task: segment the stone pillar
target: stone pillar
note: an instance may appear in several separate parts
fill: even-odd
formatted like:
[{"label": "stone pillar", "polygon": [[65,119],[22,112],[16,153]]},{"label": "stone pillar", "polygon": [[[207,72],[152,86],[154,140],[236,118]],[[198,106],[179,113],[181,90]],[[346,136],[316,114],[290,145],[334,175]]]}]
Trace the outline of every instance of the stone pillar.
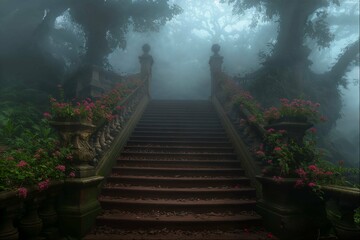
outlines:
[{"label": "stone pillar", "polygon": [[221,75],[222,71],[223,56],[219,55],[220,47],[221,46],[217,44],[213,44],[211,49],[213,53],[213,54],[210,58],[209,62],[211,75],[211,97],[213,97],[215,95],[217,84]]},{"label": "stone pillar", "polygon": [[61,230],[66,236],[70,236],[79,239],[86,235],[86,234],[94,224],[96,216],[98,215],[101,209],[98,199],[98,187],[103,179],[103,177],[95,175],[95,168],[89,164],[95,156],[95,151],[89,143],[89,139],[97,127],[91,124],[76,122],[51,122],[52,126],[58,130],[62,139],[62,143],[73,147],[74,151],[73,157],[75,174],[75,178],[69,178],[64,181],[63,194],[59,202],[58,217]]},{"label": "stone pillar", "polygon": [[147,80],[147,84],[148,94],[150,97],[150,82],[152,71],[152,66],[154,62],[153,58],[149,53],[151,49],[150,45],[148,44],[144,44],[142,47],[143,53],[140,57],[139,55],[139,59],[141,66],[141,72],[140,70],[141,79],[146,80]]}]

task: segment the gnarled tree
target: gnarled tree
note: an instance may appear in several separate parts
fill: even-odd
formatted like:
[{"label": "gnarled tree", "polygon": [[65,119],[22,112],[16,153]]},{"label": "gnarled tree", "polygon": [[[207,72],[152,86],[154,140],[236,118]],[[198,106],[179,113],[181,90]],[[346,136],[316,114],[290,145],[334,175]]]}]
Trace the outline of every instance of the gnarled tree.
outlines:
[{"label": "gnarled tree", "polygon": [[284,97],[293,98],[302,96],[322,103],[322,111],[327,115],[329,120],[324,130],[327,132],[335,124],[336,120],[340,118],[341,106],[342,106],[339,86],[346,86],[346,81],[344,78],[349,66],[358,59],[359,53],[359,40],[357,40],[344,49],[337,61],[329,71],[322,74],[316,74],[310,68],[312,62],[308,59],[312,50],[306,44],[306,40],[310,38],[314,40],[320,48],[330,47],[335,35],[330,31],[330,27],[327,21],[327,17],[329,13],[328,7],[341,5],[338,0],[274,0],[270,1],[264,0],[221,0],[233,5],[233,12],[236,14],[242,14],[249,9],[255,9],[257,14],[256,19],[262,19],[264,16],[267,20],[278,21],[278,32],[277,39],[269,55],[263,57],[263,66],[256,71],[244,77],[248,79],[246,87],[266,106],[277,104],[279,98]]}]

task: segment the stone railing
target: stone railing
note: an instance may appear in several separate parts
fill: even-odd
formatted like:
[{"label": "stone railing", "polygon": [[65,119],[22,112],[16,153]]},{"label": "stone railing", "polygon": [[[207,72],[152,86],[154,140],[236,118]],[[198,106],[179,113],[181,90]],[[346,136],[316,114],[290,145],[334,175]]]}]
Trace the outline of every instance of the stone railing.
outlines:
[{"label": "stone railing", "polygon": [[211,98],[215,108],[219,115],[227,133],[234,147],[237,154],[241,160],[242,166],[244,168],[247,175],[250,179],[252,184],[257,190],[257,196],[261,197],[261,186],[256,179],[256,176],[261,173],[260,163],[253,156],[248,146],[259,145],[262,141],[265,131],[262,127],[254,125],[245,124],[239,125],[239,119],[248,119],[250,115],[249,111],[243,108],[234,108],[230,104],[231,100],[227,95],[223,93],[221,83],[223,79],[232,80],[232,78],[224,72],[222,70],[223,57],[219,55],[220,46],[216,44],[212,46],[212,51],[214,52],[209,61],[211,76]]},{"label": "stone railing", "polygon": [[[304,202],[300,202],[299,205],[294,204],[293,200],[290,195],[297,196],[304,201],[308,196],[303,195],[299,196],[300,190],[296,191],[292,184],[290,188],[284,188],[278,184],[273,184],[274,181],[270,178],[261,178],[261,163],[257,159],[253,153],[262,142],[266,133],[266,126],[260,125],[257,122],[251,121],[254,113],[250,112],[246,107],[233,107],[231,96],[233,94],[225,91],[235,91],[239,84],[222,71],[222,67],[223,57],[219,55],[220,46],[215,45],[211,48],[214,53],[209,62],[211,71],[211,78],[212,84],[211,98],[214,105],[235,148],[236,152],[242,161],[242,165],[256,190],[258,199],[258,211],[263,216],[265,226],[274,233],[281,239],[292,239],[296,236],[300,239],[316,239],[321,235],[323,239],[358,239],[360,236],[360,226],[354,223],[354,210],[360,207],[360,189],[341,186],[320,186],[324,192],[324,199],[320,201],[310,198],[313,206],[317,206],[311,211],[307,208],[311,205],[304,206]],[[224,80],[232,82],[233,86],[224,91],[222,83]],[[330,232],[329,227],[332,227],[336,236],[326,238],[327,232]],[[310,232],[310,227],[314,230],[313,235],[304,235],[305,232]],[[311,218],[314,213],[318,214],[317,218]],[[316,219],[320,222],[312,224],[314,219]],[[326,212],[327,216],[320,217]],[[306,214],[298,214],[304,212]],[[264,185],[266,189],[263,190]]]},{"label": "stone railing", "polygon": [[[144,54],[139,57],[141,65],[141,73],[125,77],[120,77],[97,68],[93,68],[90,75],[92,80],[86,82],[94,83],[94,78],[99,83],[105,83],[96,86],[96,91],[93,84],[83,88],[89,90],[88,94],[93,97],[97,94],[102,94],[111,89],[114,82],[123,82],[130,78],[140,79],[141,84],[132,90],[130,94],[118,103],[119,108],[114,111],[112,120],[107,122],[103,121],[96,126],[89,123],[73,122],[53,122],[52,125],[59,131],[62,143],[71,145],[74,150],[74,163],[75,177],[66,179],[61,182],[51,183],[48,189],[40,191],[35,187],[29,190],[26,199],[19,198],[17,191],[6,191],[0,193],[0,239],[59,239],[63,237],[74,239],[80,239],[89,231],[101,209],[98,201],[99,187],[112,166],[120,149],[124,146],[129,135],[139,119],[149,100],[149,83],[151,79],[151,72],[152,58],[149,54],[149,45],[143,45]],[[97,70],[98,74],[94,74]]]}]

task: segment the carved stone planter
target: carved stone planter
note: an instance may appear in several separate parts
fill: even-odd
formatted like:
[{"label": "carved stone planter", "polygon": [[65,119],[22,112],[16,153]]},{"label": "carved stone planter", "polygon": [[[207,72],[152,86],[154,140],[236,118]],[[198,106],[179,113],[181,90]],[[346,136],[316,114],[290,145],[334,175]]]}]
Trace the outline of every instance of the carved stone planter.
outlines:
[{"label": "carved stone planter", "polygon": [[72,146],[73,150],[74,163],[76,172],[76,177],[86,177],[94,175],[94,168],[88,164],[96,156],[95,149],[89,144],[89,140],[91,136],[96,130],[96,126],[88,123],[76,122],[56,122],[54,121],[49,123],[58,131],[60,135],[62,140],[62,144],[66,146]]},{"label": "carved stone planter", "polygon": [[324,203],[309,189],[305,188],[293,188],[297,179],[285,178],[281,182],[277,182],[271,178],[267,177],[256,176],[257,180],[261,183],[262,189],[262,199],[259,200],[257,206],[259,214],[262,215],[264,225],[267,230],[272,232],[281,239],[292,240],[315,240],[322,231],[327,231],[328,225],[326,218]]},{"label": "carved stone planter", "polygon": [[332,224],[334,228],[335,232],[339,239],[343,240],[360,239],[360,226],[356,225],[353,217],[355,208],[360,207],[360,189],[355,188],[351,188],[340,186],[324,186],[323,188],[325,193],[326,203],[326,208],[328,217]]},{"label": "carved stone planter", "polygon": [[286,130],[289,140],[294,140],[297,144],[302,145],[303,140],[306,130],[312,127],[314,125],[311,123],[307,122],[307,118],[297,117],[285,117],[269,122],[269,124],[263,128],[267,129],[271,129],[272,128],[276,130]]}]

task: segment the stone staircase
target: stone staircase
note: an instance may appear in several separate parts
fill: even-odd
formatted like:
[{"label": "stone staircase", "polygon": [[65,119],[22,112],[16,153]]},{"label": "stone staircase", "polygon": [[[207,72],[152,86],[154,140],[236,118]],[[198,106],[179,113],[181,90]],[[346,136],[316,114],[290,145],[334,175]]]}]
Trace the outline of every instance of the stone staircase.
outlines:
[{"label": "stone staircase", "polygon": [[218,117],[210,102],[206,101],[151,101],[119,157],[117,163],[102,190],[100,200],[103,211],[97,218],[95,227],[84,239],[268,239],[272,237],[261,228],[261,217],[254,212],[256,202],[255,195],[255,189],[251,187],[249,179],[245,177],[244,172]]}]

